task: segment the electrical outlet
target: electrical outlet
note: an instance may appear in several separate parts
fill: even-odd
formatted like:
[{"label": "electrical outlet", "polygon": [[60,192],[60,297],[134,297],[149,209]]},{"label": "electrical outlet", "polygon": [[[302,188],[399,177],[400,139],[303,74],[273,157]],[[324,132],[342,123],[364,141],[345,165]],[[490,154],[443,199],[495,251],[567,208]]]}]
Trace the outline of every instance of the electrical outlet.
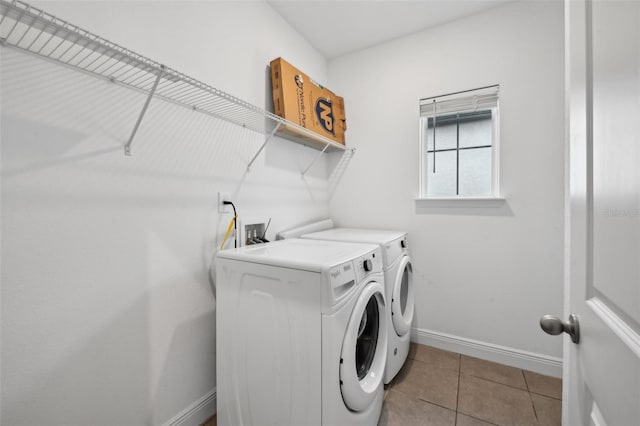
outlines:
[{"label": "electrical outlet", "polygon": [[231,206],[223,204],[223,201],[231,201],[228,193],[226,192],[218,192],[218,212],[221,213],[229,213],[230,211]]}]

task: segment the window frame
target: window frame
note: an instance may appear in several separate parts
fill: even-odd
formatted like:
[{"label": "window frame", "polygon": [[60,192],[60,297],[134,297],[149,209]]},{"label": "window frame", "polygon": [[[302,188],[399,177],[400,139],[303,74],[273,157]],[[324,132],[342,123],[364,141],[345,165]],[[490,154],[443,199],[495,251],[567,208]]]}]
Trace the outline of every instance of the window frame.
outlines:
[{"label": "window frame", "polygon": [[[449,205],[449,202],[462,201],[466,201],[465,205],[478,201],[478,206],[489,206],[501,204],[504,200],[501,194],[500,184],[500,108],[499,85],[493,85],[475,89],[467,90],[440,96],[420,99],[420,104],[426,99],[434,99],[458,95],[456,98],[472,97],[474,92],[495,87],[498,92],[498,98],[494,107],[478,109],[480,110],[492,110],[492,137],[491,146],[492,150],[491,157],[492,161],[491,168],[491,191],[489,195],[465,195],[435,196],[427,194],[428,186],[428,161],[427,157],[428,149],[428,139],[425,133],[428,123],[425,127],[424,121],[428,121],[431,117],[420,114],[419,123],[419,148],[420,153],[419,160],[419,195],[416,201],[442,201],[445,206]],[[447,116],[458,114],[449,112],[442,115]],[[458,154],[460,149],[458,146],[455,150]],[[455,172],[459,175],[459,169]]]}]

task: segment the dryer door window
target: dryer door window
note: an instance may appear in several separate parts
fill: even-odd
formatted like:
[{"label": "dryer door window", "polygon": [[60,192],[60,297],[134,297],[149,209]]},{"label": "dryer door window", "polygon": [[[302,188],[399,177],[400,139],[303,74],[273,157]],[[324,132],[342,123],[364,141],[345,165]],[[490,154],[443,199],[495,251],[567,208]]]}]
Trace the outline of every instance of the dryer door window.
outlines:
[{"label": "dryer door window", "polygon": [[404,256],[400,262],[396,276],[392,293],[391,310],[394,329],[398,336],[403,336],[410,331],[414,313],[414,294],[412,268],[411,262],[409,256]]},{"label": "dryer door window", "polygon": [[384,288],[380,283],[374,281],[367,284],[357,298],[346,331],[342,347],[340,363],[340,383],[343,400],[348,409],[352,411],[362,411],[370,406],[382,384],[386,359],[387,344],[385,307]]}]

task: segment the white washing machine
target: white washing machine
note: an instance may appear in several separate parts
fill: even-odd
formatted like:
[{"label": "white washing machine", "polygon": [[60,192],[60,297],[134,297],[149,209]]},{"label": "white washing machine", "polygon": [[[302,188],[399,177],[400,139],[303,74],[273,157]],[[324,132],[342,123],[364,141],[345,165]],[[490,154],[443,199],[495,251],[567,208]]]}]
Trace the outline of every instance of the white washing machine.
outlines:
[{"label": "white washing machine", "polygon": [[294,239],[218,252],[216,260],[217,337],[217,421],[220,426],[265,425],[350,425],[375,426],[381,413],[383,400],[383,380],[387,347],[387,323],[381,250],[377,245]]},{"label": "white washing machine", "polygon": [[334,228],[302,235],[301,238],[309,239],[378,244],[382,252],[383,266],[385,278],[385,294],[387,302],[388,346],[384,383],[388,384],[396,375],[405,363],[410,347],[411,328],[414,312],[414,289],[412,275],[412,267],[407,245],[407,232],[362,229],[352,228]]}]

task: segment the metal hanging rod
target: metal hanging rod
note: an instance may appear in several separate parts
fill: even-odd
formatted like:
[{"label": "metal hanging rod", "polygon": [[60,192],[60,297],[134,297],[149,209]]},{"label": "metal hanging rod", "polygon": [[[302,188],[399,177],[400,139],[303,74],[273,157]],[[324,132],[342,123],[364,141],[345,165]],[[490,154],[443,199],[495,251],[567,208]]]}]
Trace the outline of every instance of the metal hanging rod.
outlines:
[{"label": "metal hanging rod", "polygon": [[276,129],[276,135],[323,151],[345,151],[345,146],[286,120],[276,115],[130,50],[56,17],[19,0],[0,0],[0,44],[4,47],[10,47],[39,57],[144,93],[147,99],[125,146],[125,153],[130,154],[131,145],[152,98],[158,98],[225,121],[241,126],[268,136]]}]

